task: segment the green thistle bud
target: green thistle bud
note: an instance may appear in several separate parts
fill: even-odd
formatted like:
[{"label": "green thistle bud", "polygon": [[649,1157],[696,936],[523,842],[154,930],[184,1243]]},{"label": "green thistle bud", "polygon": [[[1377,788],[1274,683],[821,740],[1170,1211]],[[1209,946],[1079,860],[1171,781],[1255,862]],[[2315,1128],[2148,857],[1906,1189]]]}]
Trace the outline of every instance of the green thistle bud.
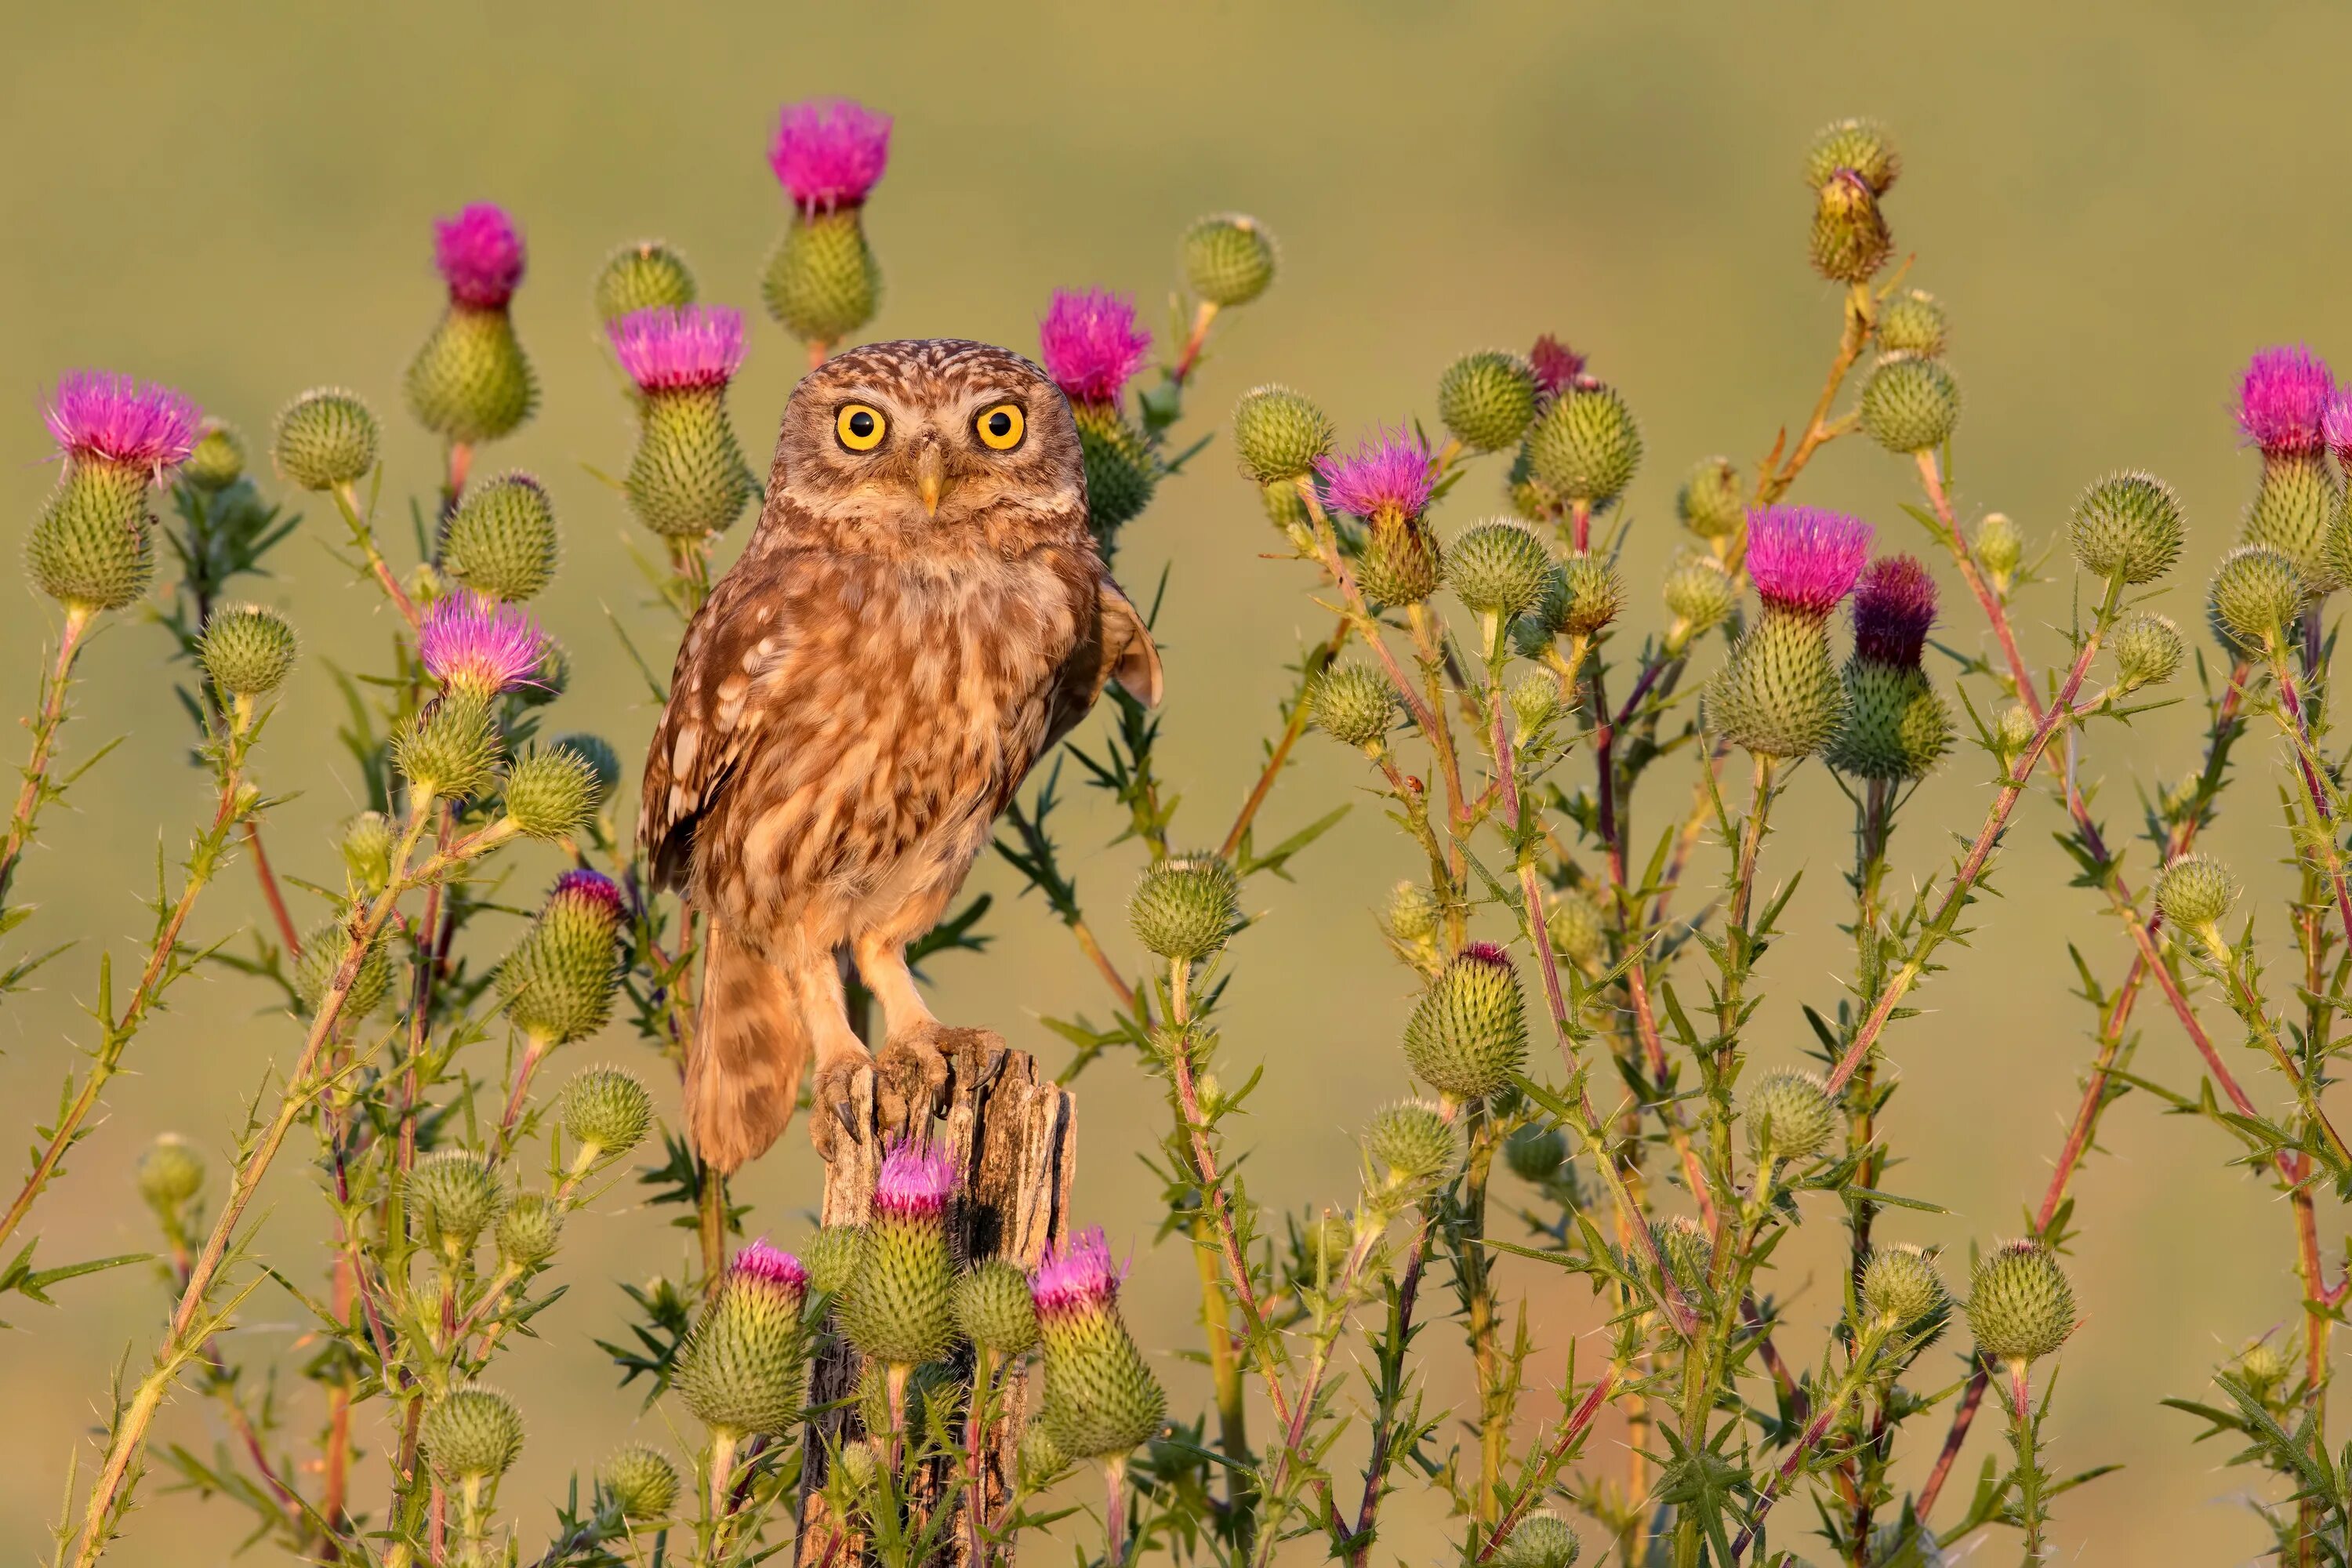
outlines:
[{"label": "green thistle bud", "polygon": [[1743,1116],[1751,1146],[1760,1159],[1767,1156],[1800,1162],[1818,1152],[1827,1144],[1837,1124],[1836,1110],[1822,1079],[1810,1071],[1785,1068],[1766,1073],[1747,1097]]},{"label": "green thistle bud", "polygon": [[1398,607],[1423,602],[1434,590],[1440,579],[1443,563],[1437,545],[1425,528],[1412,520],[1394,521],[1376,521],[1355,570],[1358,583],[1366,598],[1375,605]]},{"label": "green thistle bud", "polygon": [[1414,1099],[1391,1104],[1377,1112],[1365,1133],[1365,1148],[1392,1191],[1426,1192],[1449,1183],[1462,1163],[1460,1132],[1438,1105]]},{"label": "green thistle bud", "polygon": [[420,1441],[432,1470],[446,1486],[502,1477],[519,1457],[523,1442],[522,1420],[513,1402],[502,1392],[478,1384],[453,1389],[426,1411],[419,1429]]},{"label": "green thistle bud", "polygon": [[1555,952],[1586,973],[1596,973],[1606,953],[1606,919],[1601,907],[1579,889],[1566,889],[1559,893],[1547,918],[1547,933]]},{"label": "green thistle bud", "polygon": [[477,307],[453,301],[408,368],[404,386],[411,413],[425,428],[449,442],[470,445],[503,437],[522,425],[535,409],[538,395],[535,376],[524,354],[506,307]]},{"label": "green thistle bud", "polygon": [[1816,271],[1830,281],[1852,284],[1865,283],[1882,268],[1892,252],[1893,238],[1875,195],[1861,178],[1842,173],[1819,187],[1810,238],[1810,258]]},{"label": "green thistle bud", "polygon": [[327,491],[366,477],[376,466],[381,437],[375,414],[356,394],[338,388],[317,388],[299,395],[278,415],[271,448],[278,470],[290,482],[307,490]]},{"label": "green thistle bud", "polygon": [[796,1261],[761,1242],[743,1249],[730,1264],[680,1352],[676,1384],[692,1414],[716,1431],[736,1436],[755,1434],[782,1436],[799,1421],[803,1401],[805,1342],[802,1316],[806,1279]]},{"label": "green thistle bud", "polygon": [[1864,1269],[1860,1289],[1864,1303],[1875,1319],[1889,1327],[1906,1328],[1944,1313],[1949,1300],[1931,1257],[1918,1246],[1904,1244],[1874,1250]]},{"label": "green thistle bud", "polygon": [[1643,452],[1642,435],[1629,408],[1615,389],[1574,387],[1561,394],[1538,420],[1527,438],[1526,452],[1534,479],[1562,499],[1599,504],[1613,500],[1628,486],[1637,470]]},{"label": "green thistle bud", "polygon": [[2179,855],[2168,865],[2157,886],[2157,905],[2166,922],[2177,930],[2219,943],[2219,923],[2235,901],[2239,890],[2233,876],[2223,863],[2202,854]]},{"label": "green thistle bud", "polygon": [[725,408],[723,384],[657,388],[642,396],[640,438],[624,485],[632,510],[649,530],[665,539],[691,541],[727,531],[759,493],[759,485],[746,464]]},{"label": "green thistle bud", "polygon": [[679,1488],[678,1473],[667,1457],[650,1445],[632,1444],[615,1452],[599,1470],[602,1485],[625,1520],[633,1522],[667,1520],[676,1507]]},{"label": "green thistle bud", "polygon": [[289,676],[298,657],[297,638],[289,620],[278,611],[256,605],[241,605],[217,608],[205,624],[198,657],[216,689],[229,698],[260,698],[276,691]]},{"label": "green thistle bud", "polygon": [[538,480],[521,472],[496,476],[471,489],[443,529],[440,566],[454,580],[497,598],[518,602],[530,599],[550,583],[557,566],[559,540],[553,508],[547,492]]},{"label": "green thistle bud", "polygon": [[2241,534],[2242,543],[2268,545],[2291,558],[2314,593],[2328,593],[2345,585],[2345,577],[2331,544],[2336,520],[2345,508],[2344,493],[2324,453],[2280,453],[2264,456],[2259,485],[2246,512]]},{"label": "green thistle bud", "polygon": [[[305,1014],[316,1015],[336,973],[352,947],[350,929],[341,921],[329,921],[305,936],[293,980]],[[380,940],[373,943],[359,966],[338,1016],[342,1022],[367,1019],[382,1006],[389,993],[392,980],[391,962]]]},{"label": "green thistle bud", "polygon": [[2003,710],[1996,723],[1993,739],[1995,753],[2005,775],[2012,771],[2018,759],[2023,755],[2037,731],[2038,725],[2031,712],[2021,703],[2012,704]]},{"label": "green thistle bud", "polygon": [[1263,293],[1274,279],[1278,258],[1274,239],[1255,219],[1244,215],[1228,214],[1203,217],[1194,222],[1184,235],[1181,247],[1183,270],[1192,291],[1218,307],[1234,307],[1251,302]]},{"label": "green thistle bud", "polygon": [[1756,754],[1791,760],[1811,755],[1828,742],[1843,721],[1846,700],[1844,684],[1832,662],[1824,623],[1767,605],[1757,623],[1749,628],[1706,693],[1704,718],[1708,730]]},{"label": "green thistle bud", "polygon": [[1746,501],[1737,468],[1727,458],[1714,456],[1703,458],[1691,470],[1676,494],[1676,517],[1690,532],[1709,542],[1737,537],[1745,530]]},{"label": "green thistle bud", "polygon": [[589,766],[594,781],[594,804],[599,806],[610,801],[619,787],[623,773],[620,759],[609,742],[595,734],[576,731],[555,737],[551,749],[568,751],[581,757]]},{"label": "green thistle bud", "polygon": [[1948,350],[1948,321],[1942,306],[1930,293],[1914,289],[1899,292],[1882,305],[1875,330],[1882,351],[1891,353],[1902,353],[1938,358]]},{"label": "green thistle bud", "polygon": [[2007,594],[2021,562],[2023,542],[2021,530],[2005,513],[1989,512],[1978,524],[1972,542],[1972,552],[1999,594]]},{"label": "green thistle bud", "polygon": [[954,1174],[944,1155],[928,1155],[903,1144],[885,1159],[866,1234],[863,1260],[836,1310],[841,1326],[857,1350],[872,1361],[911,1366],[937,1360],[947,1352],[957,1331],[953,1312],[956,1281],[947,1235],[946,1205],[954,1186]]},{"label": "green thistle bud", "polygon": [[516,1197],[498,1219],[495,1233],[496,1245],[502,1261],[516,1268],[528,1268],[541,1265],[558,1250],[562,1226],[562,1210],[545,1195],[528,1193]]},{"label": "green thistle bud", "polygon": [[866,1234],[862,1226],[845,1225],[823,1226],[814,1235],[805,1255],[811,1287],[820,1294],[837,1297],[848,1289],[865,1263]]},{"label": "green thistle bud", "polygon": [[213,494],[226,489],[244,475],[245,455],[242,440],[234,429],[221,423],[210,423],[197,440],[181,468],[182,476],[199,490]]},{"label": "green thistle bud", "polygon": [[1840,170],[1852,170],[1874,195],[1884,195],[1900,176],[1901,158],[1885,126],[1868,119],[1846,118],[1833,122],[1817,132],[1806,153],[1805,182],[1816,191],[1829,183]]},{"label": "green thistle bud", "polygon": [[1680,558],[1669,571],[1663,584],[1663,598],[1675,624],[1669,633],[1669,643],[1679,647],[1727,621],[1737,603],[1738,588],[1728,572],[1710,555],[1690,554]]},{"label": "green thistle bud", "polygon": [[1401,879],[1393,888],[1383,924],[1388,932],[1401,942],[1423,942],[1434,939],[1442,908],[1434,895],[1416,883]]},{"label": "green thistle bud", "polygon": [[[1124,1455],[1159,1432],[1166,1413],[1166,1396],[1116,1310],[1114,1281],[1071,1301],[1039,1292],[1041,1338],[1044,1350],[1045,1386],[1039,1416],[1058,1449],[1076,1459],[1097,1459]],[[1054,1267],[1051,1259],[1038,1273],[1043,1276]]]},{"label": "green thistle bud", "polygon": [[197,1150],[179,1135],[168,1133],[159,1136],[142,1157],[137,1169],[137,1188],[143,1201],[160,1215],[172,1216],[200,1194],[206,1176],[206,1167]]},{"label": "green thistle bud", "polygon": [[652,1098],[642,1081],[625,1069],[611,1066],[594,1066],[582,1069],[568,1081],[562,1098],[561,1121],[567,1136],[593,1160],[624,1156],[642,1142],[650,1129],[653,1116]]},{"label": "green thistle bud", "polygon": [[585,758],[560,745],[543,752],[535,751],[517,762],[508,773],[504,788],[505,810],[523,834],[545,839],[561,839],[580,831],[593,818],[600,792],[594,766]]},{"label": "green thistle bud", "polygon": [[1314,556],[1317,543],[1310,514],[1296,483],[1290,480],[1276,480],[1259,486],[1261,504],[1269,521],[1283,532],[1295,550],[1302,556]]},{"label": "green thistle bud", "polygon": [[1309,1219],[1302,1226],[1294,1225],[1292,1278],[1299,1288],[1309,1289],[1335,1284],[1341,1279],[1354,1239],[1353,1226],[1346,1219],[1333,1214]]},{"label": "green thistle bud", "polygon": [[1851,776],[1885,781],[1915,780],[1931,773],[1950,748],[1955,726],[1945,702],[1923,671],[1857,658],[1848,660],[1843,678],[1846,704],[1844,717],[1823,755],[1832,767]]},{"label": "green thistle bud", "polygon": [[499,1219],[508,1197],[488,1158],[464,1149],[436,1151],[421,1158],[405,1177],[405,1191],[412,1215],[424,1221],[427,1234],[461,1252],[469,1250],[481,1235]]},{"label": "green thistle bud", "polygon": [[2071,540],[2076,560],[2084,573],[2102,580],[2120,575],[2126,584],[2137,586],[2159,578],[2177,560],[2185,536],[2185,517],[2179,501],[2170,487],[2150,474],[2135,471],[2116,474],[2092,485],[2076,503],[2072,519]]},{"label": "green thistle bud", "polygon": [[1146,439],[1116,404],[1079,403],[1073,410],[1087,480],[1089,527],[1100,542],[1108,547],[1118,529],[1141,513],[1151,500],[1160,476],[1160,461]]},{"label": "green thistle bud", "polygon": [[1165,959],[1193,961],[1215,952],[1239,927],[1239,882],[1232,868],[1213,853],[1172,856],[1145,868],[1130,898],[1129,917],[1132,929],[1146,949]]},{"label": "green thistle bud", "polygon": [[1617,618],[1623,606],[1627,594],[1622,578],[1608,561],[1589,553],[1573,556],[1563,564],[1563,609],[1560,618],[1561,629],[1573,637],[1592,638]]},{"label": "green thistle bud", "polygon": [[762,295],[771,315],[804,343],[838,343],[872,320],[879,302],[882,280],[878,264],[863,231],[860,207],[849,206],[824,211],[794,210],[786,232],[772,254],[762,279]]},{"label": "green thistle bud", "polygon": [[1301,394],[1279,384],[1267,384],[1244,394],[1233,413],[1233,435],[1243,474],[1264,485],[1271,486],[1311,475],[1317,459],[1330,452],[1335,437],[1334,426],[1319,406]]},{"label": "green thistle bud", "polygon": [[1555,1511],[1544,1510],[1526,1514],[1496,1552],[1495,1560],[1498,1568],[1572,1568],[1580,1552],[1580,1540],[1571,1526]]},{"label": "green thistle bud", "polygon": [[1711,1270],[1713,1242],[1707,1231],[1699,1222],[1686,1215],[1672,1215],[1658,1223],[1654,1231],[1661,1255],[1675,1283],[1688,1297],[1702,1293]]},{"label": "green thistle bud", "polygon": [[1378,746],[1396,721],[1395,696],[1384,673],[1369,666],[1351,662],[1329,666],[1313,683],[1308,693],[1309,712],[1316,725],[1344,744],[1367,749]]},{"label": "green thistle bud", "polygon": [[1569,1156],[1569,1146],[1563,1131],[1549,1122],[1534,1122],[1515,1131],[1505,1143],[1505,1161],[1514,1174],[1523,1181],[1539,1185],[1555,1178]]},{"label": "green thistle bud", "polygon": [[2116,662],[2119,687],[2126,691],[2169,681],[2178,671],[2185,655],[2185,645],[2175,623],[2168,617],[2156,612],[2141,612],[2122,619],[2110,636],[2110,645]]},{"label": "green thistle bud", "polygon": [[1554,566],[1549,548],[1529,526],[1513,520],[1477,523],[1458,535],[1444,554],[1444,575],[1465,606],[1480,616],[1513,616],[1537,604]]},{"label": "green thistle bud", "polygon": [[1966,1311],[1979,1349],[1984,1355],[2005,1362],[2030,1362],[2055,1352],[2074,1330],[2076,1314],[2071,1286],[2054,1257],[2039,1243],[2022,1239],[2001,1247],[1977,1264]]},{"label": "green thistle bud", "polygon": [[1537,733],[1559,714],[1561,705],[1559,678],[1548,669],[1535,669],[1526,674],[1509,688],[1507,697],[1518,739],[1522,741]]},{"label": "green thistle bud", "polygon": [[[856,1507],[865,1509],[879,1489],[882,1467],[870,1444],[851,1441],[842,1447],[837,1458],[838,1471]],[[860,1398],[861,1420],[866,1406],[867,1377],[861,1373]],[[910,1380],[907,1396],[910,1407],[919,1402],[914,1380]],[[887,1422],[887,1388],[882,1389],[882,1408]]]},{"label": "green thistle bud", "polygon": [[608,324],[638,310],[660,307],[677,308],[693,303],[697,296],[696,284],[684,258],[661,241],[645,241],[619,247],[607,258],[593,285],[594,308],[600,321]]},{"label": "green thistle bud", "polygon": [[958,1281],[953,1310],[958,1330],[973,1344],[1005,1358],[1021,1356],[1037,1342],[1038,1327],[1027,1278],[1021,1268],[1001,1258],[982,1259]]},{"label": "green thistle bud", "polygon": [[141,597],[152,575],[154,560],[146,470],[119,463],[71,458],[28,536],[25,552],[28,573],[37,588],[68,609],[85,614],[121,608]]},{"label": "green thistle bud", "polygon": [[561,884],[538,918],[499,965],[496,980],[509,1020],[534,1040],[553,1045],[566,1044],[595,1033],[608,1020],[620,978],[618,943],[619,900],[602,877],[592,886],[583,880],[594,873],[574,872],[565,879],[583,879],[577,892]]},{"label": "green thistle bud", "polygon": [[1505,1088],[1527,1058],[1527,1028],[1524,999],[1515,970],[1502,948],[1482,943],[1466,947],[1442,971],[1424,994],[1408,1022],[1402,1044],[1412,1070],[1434,1089],[1458,1102],[1477,1100]]},{"label": "green thistle bud", "polygon": [[371,811],[358,814],[342,824],[338,845],[352,884],[362,891],[379,891],[390,881],[394,839],[393,825],[383,814]]},{"label": "green thistle bud", "polygon": [[1956,426],[1961,405],[1958,384],[1940,361],[1918,355],[1891,353],[1881,358],[1865,384],[1859,404],[1859,419],[1864,431],[1888,451],[1906,455],[1943,447]]},{"label": "green thistle bud", "polygon": [[488,700],[467,691],[451,690],[428,704],[396,731],[392,745],[395,764],[418,795],[456,800],[474,796],[491,784],[499,754],[499,737]]},{"label": "green thistle bud", "polygon": [[1071,1461],[1055,1442],[1043,1420],[1033,1420],[1024,1428],[1018,1448],[1017,1463],[1019,1482],[1022,1489],[1032,1492],[1045,1489],[1070,1468]]},{"label": "green thistle bud", "polygon": [[2250,1344],[2236,1358],[2234,1372],[2261,1398],[2266,1397],[2284,1384],[2294,1373],[2294,1364],[2285,1351],[2265,1340]]},{"label": "green thistle bud", "polygon": [[2292,558],[2278,551],[2263,545],[2242,545],[2224,557],[2208,590],[2210,612],[2218,627],[2244,653],[2255,657],[2291,642],[2291,629],[2300,618],[2305,599],[2305,584]]},{"label": "green thistle bud", "polygon": [[1536,415],[1538,388],[1532,368],[1522,357],[1497,351],[1480,351],[1461,357],[1447,368],[1441,379],[1437,397],[1439,416],[1451,435],[1465,447],[1481,453],[1517,447]]}]

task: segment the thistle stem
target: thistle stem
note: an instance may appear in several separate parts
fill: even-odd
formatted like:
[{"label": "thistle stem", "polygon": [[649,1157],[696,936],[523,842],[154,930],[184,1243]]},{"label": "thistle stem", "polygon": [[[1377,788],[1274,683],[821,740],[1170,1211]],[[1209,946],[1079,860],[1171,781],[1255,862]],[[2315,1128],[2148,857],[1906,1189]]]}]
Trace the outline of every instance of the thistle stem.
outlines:
[{"label": "thistle stem", "polygon": [[4,910],[15,871],[34,830],[41,806],[51,795],[48,774],[57,735],[67,716],[67,700],[73,666],[95,612],[79,606],[68,609],[51,665],[43,680],[38,715],[31,722],[32,744],[5,840],[0,842],[0,910]]}]

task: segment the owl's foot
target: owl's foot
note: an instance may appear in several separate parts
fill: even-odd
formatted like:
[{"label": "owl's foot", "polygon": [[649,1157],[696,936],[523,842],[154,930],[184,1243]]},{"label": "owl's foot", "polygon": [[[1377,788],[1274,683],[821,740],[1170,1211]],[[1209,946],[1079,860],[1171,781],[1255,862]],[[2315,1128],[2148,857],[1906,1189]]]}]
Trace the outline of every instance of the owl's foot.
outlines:
[{"label": "owl's foot", "polygon": [[887,1138],[909,1136],[932,1118],[948,1112],[954,1083],[977,1083],[991,1056],[1004,1050],[1003,1039],[989,1030],[945,1026],[932,1022],[907,1030],[887,1042],[876,1061],[877,1117]]},{"label": "owl's foot", "polygon": [[855,1085],[858,1072],[871,1065],[871,1058],[862,1051],[845,1050],[821,1060],[812,1077],[810,1130],[818,1155],[830,1163],[838,1149],[862,1136],[861,1113]]}]

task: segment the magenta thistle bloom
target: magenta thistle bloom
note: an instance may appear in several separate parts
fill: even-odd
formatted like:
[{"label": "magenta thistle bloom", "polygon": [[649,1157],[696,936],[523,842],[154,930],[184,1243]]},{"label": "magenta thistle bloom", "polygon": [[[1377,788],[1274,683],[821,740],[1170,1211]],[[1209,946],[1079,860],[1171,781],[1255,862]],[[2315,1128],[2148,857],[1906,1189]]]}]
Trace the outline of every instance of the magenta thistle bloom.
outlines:
[{"label": "magenta thistle bloom", "polygon": [[1418,436],[1401,429],[1391,432],[1384,429],[1360,445],[1355,457],[1326,456],[1316,460],[1327,503],[1363,519],[1385,518],[1391,521],[1417,517],[1428,507],[1435,483],[1430,450]]},{"label": "magenta thistle bloom", "polygon": [[1924,566],[1911,555],[1900,554],[1874,560],[1864,572],[1856,587],[1853,611],[1856,656],[1880,664],[1912,668],[1918,668],[1927,635],[1937,616],[1936,586]]},{"label": "magenta thistle bloom", "polygon": [[86,371],[69,373],[61,378],[44,417],[48,429],[65,454],[79,458],[97,458],[148,470],[176,467],[189,456],[203,419],[197,407],[179,392],[158,384],[139,384],[128,375]]},{"label": "magenta thistle bloom", "polygon": [[862,204],[887,167],[893,117],[847,99],[820,98],[785,106],[769,154],[775,175],[803,211],[828,210]]},{"label": "magenta thistle bloom", "polygon": [[654,307],[621,317],[607,327],[609,337],[625,372],[646,392],[723,386],[734,376],[745,354],[745,342],[741,312],[728,307],[691,305],[680,308]]},{"label": "magenta thistle bloom", "polygon": [[1093,1227],[1076,1233],[1058,1252],[1049,1249],[1030,1276],[1033,1304],[1041,1316],[1051,1318],[1101,1309],[1115,1300],[1121,1275],[1112,1261],[1103,1229]]},{"label": "magenta thistle bloom", "polygon": [[2323,420],[2336,392],[2330,368],[2304,344],[2267,348],[2254,354],[2242,375],[2237,417],[2242,430],[2250,441],[2266,454],[2306,454],[2318,451],[2323,440]]},{"label": "magenta thistle bloom", "polygon": [[2333,393],[2322,417],[2322,433],[2326,444],[2341,456],[2352,452],[2352,388],[2344,388]]},{"label": "magenta thistle bloom", "polygon": [[1851,590],[1864,563],[1874,534],[1872,526],[1855,518],[1812,507],[1775,505],[1750,512],[1747,567],[1766,604],[1815,618],[1826,616]]},{"label": "magenta thistle bloom", "polygon": [[878,1172],[874,1202],[877,1209],[893,1216],[929,1218],[941,1215],[958,1183],[950,1159],[943,1152],[926,1152],[909,1143],[902,1143],[886,1156]]},{"label": "magenta thistle bloom", "polygon": [[1511,968],[1511,962],[1507,952],[1500,944],[1480,942],[1466,944],[1455,954],[1455,962],[1476,963],[1486,967],[1506,969]]},{"label": "magenta thistle bloom", "polygon": [[1139,325],[1132,298],[1096,289],[1079,291],[1056,289],[1040,323],[1041,355],[1045,370],[1074,403],[1115,403],[1150,350],[1151,333]]},{"label": "magenta thistle bloom", "polygon": [[592,908],[616,924],[623,910],[623,899],[619,889],[612,879],[594,870],[583,868],[566,872],[558,879],[550,895],[549,903],[572,902]]},{"label": "magenta thistle bloom", "polygon": [[524,275],[526,258],[523,237],[510,216],[499,205],[484,203],[467,205],[453,217],[436,220],[436,262],[455,302],[476,309],[496,309],[507,305]]},{"label": "magenta thistle bloom", "polygon": [[728,1279],[754,1288],[780,1291],[796,1303],[807,1293],[807,1275],[804,1267],[793,1254],[778,1249],[762,1237],[739,1251],[729,1263]]},{"label": "magenta thistle bloom", "polygon": [[1579,383],[1586,361],[1585,356],[1575,352],[1552,334],[1545,333],[1538,337],[1529,353],[1529,359],[1540,393],[1549,400]]},{"label": "magenta thistle bloom", "polygon": [[426,669],[446,686],[488,696],[540,682],[549,646],[547,637],[527,610],[469,591],[440,598],[426,611],[419,630],[417,651]]}]

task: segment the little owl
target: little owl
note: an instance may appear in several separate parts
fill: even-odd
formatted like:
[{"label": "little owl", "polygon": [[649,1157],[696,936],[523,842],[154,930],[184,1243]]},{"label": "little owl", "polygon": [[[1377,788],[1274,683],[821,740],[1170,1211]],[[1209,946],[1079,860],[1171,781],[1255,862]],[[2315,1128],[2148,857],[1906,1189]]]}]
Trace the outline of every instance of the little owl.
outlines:
[{"label": "little owl", "polygon": [[727,1172],[765,1151],[787,1125],[813,1054],[815,1141],[826,1150],[855,1071],[870,1058],[849,1021],[837,952],[846,950],[884,1014],[887,1039],[877,1077],[885,1119],[902,1124],[926,1113],[948,1077],[940,1026],[917,993],[905,947],[933,927],[1032,766],[1085,715],[1111,678],[1147,704],[1160,698],[1160,658],[1137,611],[1108,576],[1091,534],[1078,437],[1064,395],[1036,365],[1008,351],[968,341],[876,343],[836,356],[805,376],[788,401],[756,532],[688,626],[645,768],[639,832],[656,885],[680,889],[705,921],[705,973],[683,1090],[687,1131],[704,1160]]}]

